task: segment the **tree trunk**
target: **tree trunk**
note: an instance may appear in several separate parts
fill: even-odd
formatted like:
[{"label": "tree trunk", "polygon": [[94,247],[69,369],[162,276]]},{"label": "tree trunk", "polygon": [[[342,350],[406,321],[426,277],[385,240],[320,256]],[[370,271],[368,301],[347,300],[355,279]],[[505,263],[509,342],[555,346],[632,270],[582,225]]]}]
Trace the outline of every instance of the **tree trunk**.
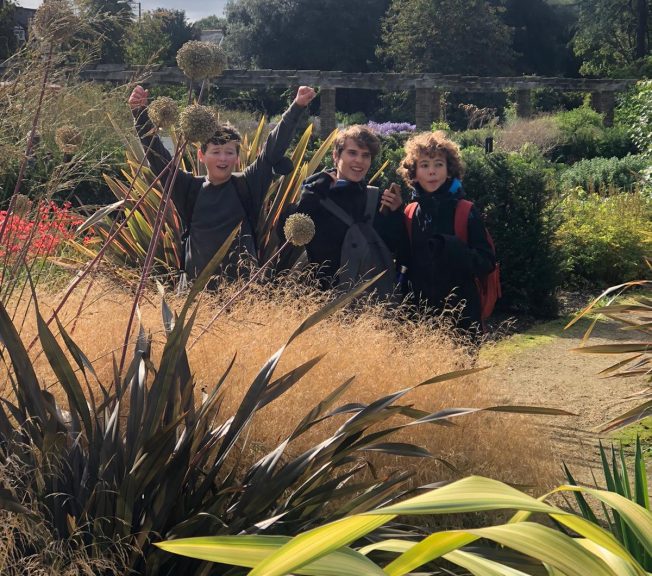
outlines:
[{"label": "tree trunk", "polygon": [[643,59],[647,54],[648,13],[648,0],[636,0],[636,17],[637,21],[636,36],[636,44],[635,59]]}]

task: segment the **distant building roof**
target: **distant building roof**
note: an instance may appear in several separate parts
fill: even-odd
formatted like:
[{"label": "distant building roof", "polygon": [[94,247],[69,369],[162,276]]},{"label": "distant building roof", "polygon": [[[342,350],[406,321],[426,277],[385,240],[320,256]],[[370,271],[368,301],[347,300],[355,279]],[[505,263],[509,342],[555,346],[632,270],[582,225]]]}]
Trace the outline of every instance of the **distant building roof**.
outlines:
[{"label": "distant building roof", "polygon": [[224,31],[221,29],[215,29],[213,30],[201,30],[200,34],[200,38],[202,41],[206,41],[215,43],[219,45],[224,37]]}]

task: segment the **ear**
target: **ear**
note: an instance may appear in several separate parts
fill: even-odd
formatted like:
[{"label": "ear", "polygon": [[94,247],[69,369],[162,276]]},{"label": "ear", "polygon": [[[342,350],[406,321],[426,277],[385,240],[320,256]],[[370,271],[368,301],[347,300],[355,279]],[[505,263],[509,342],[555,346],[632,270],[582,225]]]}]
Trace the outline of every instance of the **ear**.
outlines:
[{"label": "ear", "polygon": [[332,152],[332,154],[333,162],[336,164],[339,158],[339,155],[336,149],[334,148]]},{"label": "ear", "polygon": [[205,157],[203,152],[201,149],[201,147],[199,147],[197,153],[198,161],[204,163],[205,161]]}]

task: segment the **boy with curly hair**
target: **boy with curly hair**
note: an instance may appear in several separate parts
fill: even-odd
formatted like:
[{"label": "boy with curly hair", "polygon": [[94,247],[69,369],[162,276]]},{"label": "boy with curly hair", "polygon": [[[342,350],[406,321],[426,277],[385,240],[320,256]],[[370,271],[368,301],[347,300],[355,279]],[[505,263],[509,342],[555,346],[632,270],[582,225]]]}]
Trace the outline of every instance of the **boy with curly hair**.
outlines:
[{"label": "boy with curly hair", "polygon": [[399,260],[401,265],[407,266],[407,278],[417,301],[439,310],[448,307],[461,307],[457,326],[464,330],[481,330],[481,306],[475,278],[485,276],[493,270],[496,263],[493,249],[488,240],[484,224],[476,208],[471,208],[468,218],[468,238],[466,243],[456,235],[455,218],[459,201],[465,197],[461,182],[464,169],[458,146],[446,137],[442,131],[418,134],[405,143],[405,156],[398,170],[399,174],[412,190],[414,204],[406,209],[406,235]]}]

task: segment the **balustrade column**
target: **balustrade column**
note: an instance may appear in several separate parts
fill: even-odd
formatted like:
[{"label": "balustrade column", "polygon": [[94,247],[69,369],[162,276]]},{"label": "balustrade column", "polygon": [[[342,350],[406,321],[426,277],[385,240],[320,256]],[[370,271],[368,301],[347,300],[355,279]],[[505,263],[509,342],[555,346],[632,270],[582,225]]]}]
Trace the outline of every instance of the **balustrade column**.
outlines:
[{"label": "balustrade column", "polygon": [[336,114],[336,88],[327,88],[321,87],[319,92],[320,98],[320,133],[322,138],[326,137],[337,127]]}]

